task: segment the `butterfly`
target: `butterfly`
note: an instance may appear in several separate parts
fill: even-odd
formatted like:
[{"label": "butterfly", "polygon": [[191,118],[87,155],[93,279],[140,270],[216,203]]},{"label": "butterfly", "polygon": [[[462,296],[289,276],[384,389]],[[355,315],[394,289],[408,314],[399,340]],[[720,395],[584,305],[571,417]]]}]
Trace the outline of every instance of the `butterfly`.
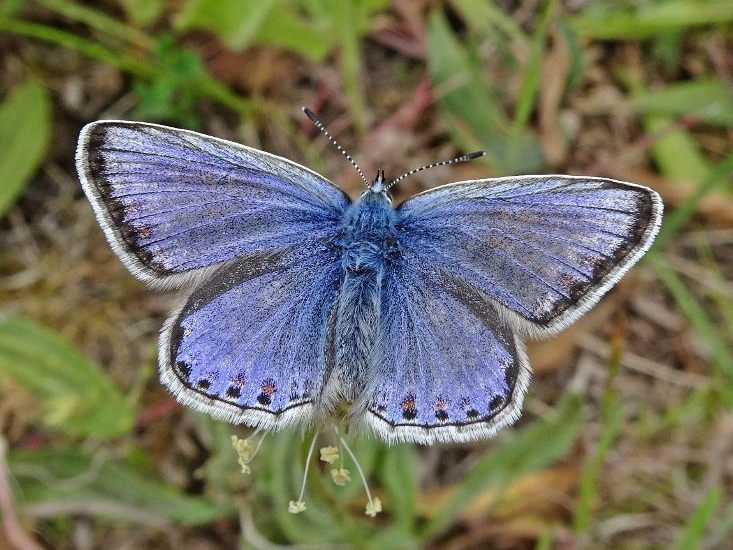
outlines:
[{"label": "butterfly", "polygon": [[[643,186],[603,178],[561,175],[532,175],[462,181],[423,191],[395,207],[388,192],[391,185],[381,169],[356,202],[321,175],[290,160],[253,148],[190,131],[142,122],[101,120],[82,128],[75,160],[83,189],[113,250],[135,276],[156,288],[186,288],[185,298],[164,324],[159,341],[159,378],[181,403],[229,422],[276,430],[287,426],[315,424],[336,416],[354,427],[367,427],[388,443],[463,442],[491,436],[518,418],[531,374],[522,338],[547,336],[564,329],[592,307],[649,248],[660,226],[663,208],[659,194]],[[330,137],[311,110],[303,111]]]}]

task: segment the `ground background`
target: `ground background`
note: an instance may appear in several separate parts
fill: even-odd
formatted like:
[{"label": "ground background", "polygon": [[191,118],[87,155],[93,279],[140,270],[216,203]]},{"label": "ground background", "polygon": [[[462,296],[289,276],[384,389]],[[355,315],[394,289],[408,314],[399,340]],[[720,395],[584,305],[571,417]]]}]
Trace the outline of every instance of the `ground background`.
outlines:
[{"label": "ground background", "polygon": [[[612,548],[639,549],[724,549],[733,547],[733,201],[733,3],[726,0],[415,1],[385,0],[126,0],[94,2],[4,0],[0,5],[0,422],[0,549],[326,548],[537,549]],[[357,195],[361,184],[350,166],[315,131],[299,110],[303,104],[313,108],[369,175],[379,167],[392,174],[471,150],[486,149],[485,159],[417,175],[399,184],[396,199],[448,181],[507,174],[555,172],[608,176],[649,185],[661,194],[667,207],[662,232],[647,257],[582,321],[553,339],[529,347],[535,374],[521,421],[492,440],[466,445],[385,448],[374,440],[352,439],[354,449],[385,511],[374,519],[363,516],[366,498],[356,479],[344,488],[333,486],[325,464],[314,462],[309,474],[305,514],[287,514],[287,502],[297,497],[307,445],[296,432],[267,437],[247,476],[240,474],[229,436],[248,433],[180,408],[162,389],[155,372],[155,337],[176,296],[148,290],[129,275],[107,246],[74,174],[73,155],[80,126],[100,118],[139,119],[190,128],[256,146],[306,164]]]}]

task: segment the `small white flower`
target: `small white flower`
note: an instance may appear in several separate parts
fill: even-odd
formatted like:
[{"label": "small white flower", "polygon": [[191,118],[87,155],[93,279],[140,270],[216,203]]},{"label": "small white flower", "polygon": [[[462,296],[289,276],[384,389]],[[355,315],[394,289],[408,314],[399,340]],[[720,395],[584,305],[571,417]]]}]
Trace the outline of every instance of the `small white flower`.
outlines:
[{"label": "small white flower", "polygon": [[339,457],[339,448],[331,446],[327,446],[320,449],[320,460],[331,464],[336,461]]},{"label": "small white flower", "polygon": [[306,505],[304,501],[300,500],[296,501],[290,499],[288,506],[288,512],[292,514],[297,514],[302,512],[306,510]]},{"label": "small white flower", "polygon": [[366,506],[365,514],[371,517],[375,517],[377,513],[382,512],[382,507],[380,499],[375,497],[368,502]]},{"label": "small white flower", "polygon": [[249,465],[257,451],[250,438],[242,439],[233,434],[231,437],[232,445],[238,456],[238,463],[241,467],[241,473],[247,475],[251,473]]},{"label": "small white flower", "polygon": [[331,472],[332,478],[335,484],[339,486],[344,486],[347,482],[351,481],[350,475],[350,471],[341,467],[340,469],[332,469]]},{"label": "small white flower", "polygon": [[253,457],[255,452],[255,448],[249,438],[245,439],[238,438],[235,434],[231,436],[232,445],[237,453],[239,458],[241,462],[247,463],[251,461]]}]

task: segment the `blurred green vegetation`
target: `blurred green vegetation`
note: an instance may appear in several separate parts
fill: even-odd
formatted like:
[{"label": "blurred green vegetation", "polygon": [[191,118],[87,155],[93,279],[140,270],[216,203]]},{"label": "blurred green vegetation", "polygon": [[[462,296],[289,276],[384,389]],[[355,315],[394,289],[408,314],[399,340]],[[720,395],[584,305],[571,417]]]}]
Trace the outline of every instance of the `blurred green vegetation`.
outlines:
[{"label": "blurred green vegetation", "polygon": [[[733,297],[730,292],[730,266],[720,266],[706,238],[695,243],[691,253],[703,275],[702,289],[690,285],[685,272],[664,253],[690,224],[701,224],[702,207],[711,195],[731,197],[733,107],[730,60],[679,70],[679,61],[691,44],[704,40],[733,44],[733,2],[726,0],[589,1],[571,12],[558,1],[527,3],[534,16],[519,22],[495,3],[478,0],[429,1],[425,10],[387,0],[183,0],[174,7],[161,0],[119,0],[101,5],[60,0],[5,0],[0,6],[0,33],[65,50],[120,71],[133,98],[130,117],[200,128],[206,111],[221,110],[251,132],[255,121],[265,118],[302,148],[304,157],[319,155],[278,103],[264,94],[245,97],[210,72],[211,60],[193,37],[205,36],[235,55],[261,48],[286,52],[303,63],[334,67],[343,93],[343,109],[361,137],[371,128],[369,78],[363,70],[365,42],[399,14],[421,23],[415,34],[424,54],[411,61],[428,82],[443,127],[459,150],[487,150],[486,169],[495,175],[542,172],[551,164],[544,150],[537,119],[548,47],[561,44],[568,58],[561,93],[567,96],[583,87],[592,47],[635,46],[662,76],[651,80],[641,67],[610,60],[608,72],[625,95],[614,104],[634,117],[648,141],[641,146],[661,179],[690,182],[691,191],[668,210],[664,226],[647,262],[697,344],[707,350],[711,360],[699,374],[705,379],[658,419],[643,419],[639,426],[624,426],[624,402],[608,383],[601,399],[597,433],[583,433],[583,418],[589,414],[580,397],[570,391],[554,405],[554,412],[523,427],[504,431],[483,454],[478,452],[444,492],[425,493],[421,486],[423,453],[408,445],[388,449],[373,440],[351,437],[356,453],[386,511],[374,521],[363,516],[365,497],[355,480],[345,488],[334,487],[319,467],[310,468],[304,514],[289,515],[286,504],[298,494],[308,440],[293,432],[269,436],[253,464],[251,481],[240,475],[230,443],[231,427],[191,413],[197,432],[207,434],[205,458],[189,484],[158,480],[155,462],[137,439],[136,423],[146,406],[141,390],[124,393],[102,367],[42,322],[4,313],[0,317],[0,383],[31,395],[30,425],[41,434],[41,444],[11,448],[7,459],[19,508],[49,521],[45,535],[53,541],[68,541],[71,517],[78,514],[153,528],[203,525],[234,518],[276,544],[340,544],[355,548],[436,548],[471,521],[477,507],[487,519],[504,507],[518,484],[579,454],[577,499],[566,523],[525,526],[537,548],[551,548],[571,538],[591,548],[602,517],[645,512],[641,510],[599,510],[605,463],[627,435],[650,441],[700,425],[703,432],[733,407]],[[27,66],[20,84],[4,88],[0,113],[0,216],[10,212],[51,151],[58,93],[41,67]],[[676,522],[669,542],[674,549],[724,548],[733,536],[733,508],[729,479],[697,490],[693,510]],[[492,78],[492,74],[520,74],[515,90]],[[612,381],[618,377],[620,358],[613,353],[608,365]],[[700,124],[711,129],[706,140],[695,130]],[[634,548],[670,547],[641,541]],[[257,546],[243,534],[240,548]],[[493,72],[487,69],[487,51],[491,52]],[[576,447],[591,442],[586,454]]]}]

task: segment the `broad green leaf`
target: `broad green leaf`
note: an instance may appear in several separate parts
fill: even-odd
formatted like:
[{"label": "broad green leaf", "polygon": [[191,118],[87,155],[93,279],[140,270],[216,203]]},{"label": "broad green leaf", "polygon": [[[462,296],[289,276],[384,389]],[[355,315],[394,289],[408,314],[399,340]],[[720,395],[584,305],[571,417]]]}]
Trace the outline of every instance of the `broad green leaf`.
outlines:
[{"label": "broad green leaf", "polygon": [[126,464],[87,454],[77,449],[46,449],[15,451],[9,453],[9,468],[22,490],[17,492],[20,505],[30,505],[54,502],[74,513],[74,505],[78,503],[88,514],[108,517],[117,521],[127,521],[161,524],[172,522],[191,525],[208,523],[219,518],[234,515],[235,511],[230,505],[215,503],[205,498],[186,495],[174,488],[156,481],[154,476],[145,475]]},{"label": "broad green leaf", "polygon": [[209,30],[224,40],[228,46],[235,50],[241,50],[251,45],[271,12],[277,4],[277,0],[195,0],[188,3],[183,12],[178,16],[176,23],[181,29],[202,28]]},{"label": "broad green leaf", "polygon": [[46,153],[50,137],[51,110],[49,97],[44,87],[35,81],[31,80],[16,88],[0,105],[0,180],[0,217],[4,214],[13,204],[30,178],[38,168]]},{"label": "broad green leaf", "polygon": [[[176,20],[176,25],[182,29],[202,28],[211,31],[223,40],[232,50],[239,51],[259,42],[269,43],[295,51],[314,60],[322,60],[335,43],[335,36],[329,31],[331,15],[324,11],[308,12],[308,6],[298,10],[293,2],[276,0],[194,0],[189,3]],[[311,17],[298,17],[304,12]]]},{"label": "broad green leaf", "polygon": [[38,398],[41,404],[41,415],[44,422],[73,436],[87,436],[110,437],[127,433],[133,425],[133,411],[131,406],[98,366],[87,359],[75,348],[51,331],[28,320],[0,314],[0,376],[10,377]]}]

